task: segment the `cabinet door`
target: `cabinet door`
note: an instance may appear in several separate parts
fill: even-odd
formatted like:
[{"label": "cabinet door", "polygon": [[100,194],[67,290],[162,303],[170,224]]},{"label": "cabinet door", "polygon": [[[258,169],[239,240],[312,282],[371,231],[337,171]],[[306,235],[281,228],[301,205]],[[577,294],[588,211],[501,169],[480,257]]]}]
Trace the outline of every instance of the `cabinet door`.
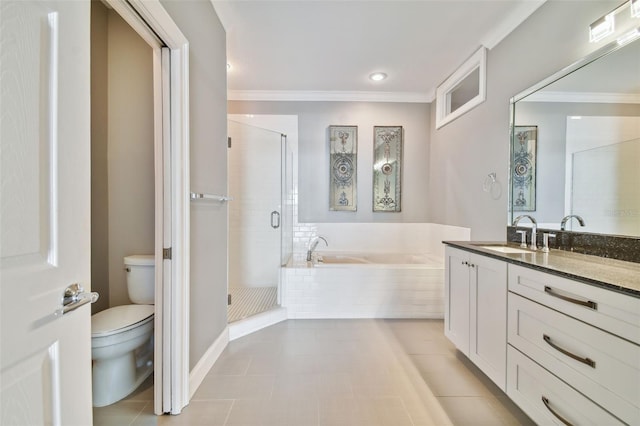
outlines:
[{"label": "cabinet door", "polygon": [[470,339],[469,358],[490,378],[504,391],[506,383],[507,310],[507,266],[505,262],[477,255],[470,254]]},{"label": "cabinet door", "polygon": [[469,288],[469,253],[449,247],[447,247],[445,252],[446,258],[445,281],[445,334],[461,352],[468,356],[469,354],[469,297],[470,293]]}]

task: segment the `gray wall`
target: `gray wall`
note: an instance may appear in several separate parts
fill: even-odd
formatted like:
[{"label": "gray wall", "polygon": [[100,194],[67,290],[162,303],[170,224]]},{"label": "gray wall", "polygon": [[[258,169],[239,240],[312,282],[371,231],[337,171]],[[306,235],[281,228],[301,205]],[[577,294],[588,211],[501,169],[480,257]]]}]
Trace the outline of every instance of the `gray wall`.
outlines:
[{"label": "gray wall", "polygon": [[[621,2],[613,1],[573,2],[548,1],[498,45],[488,52],[487,65],[487,98],[485,102],[468,113],[438,130],[432,127],[429,190],[429,218],[434,222],[471,228],[471,238],[478,240],[504,239],[507,221],[509,149],[509,101],[511,97],[589,53],[599,47],[588,43],[587,29],[590,23],[617,6]],[[482,184],[486,176],[495,171],[503,189],[501,198],[495,200],[482,190]]]},{"label": "gray wall", "polygon": [[102,294],[99,300],[91,309],[94,313],[109,307],[131,303],[128,297],[123,261],[124,256],[135,254],[154,254],[154,157],[152,63],[152,50],[142,38],[115,12],[107,9],[97,0],[92,5],[92,165],[92,289]]},{"label": "gray wall", "polygon": [[99,0],[93,0],[91,4],[91,195],[91,288],[100,294],[98,301],[91,306],[92,314],[109,308],[108,228],[108,199],[107,195],[108,187],[107,158],[108,116],[107,111],[108,89],[107,66],[108,61],[107,40],[108,10]]},{"label": "gray wall", "polygon": [[136,254],[153,254],[155,237],[154,215],[155,209],[153,97],[153,72],[152,49],[115,11],[110,11],[108,19],[108,204],[109,238],[109,307],[131,303],[128,295],[123,260],[125,256]]},{"label": "gray wall", "polygon": [[[342,102],[259,102],[229,101],[229,114],[279,114],[299,116],[298,129],[298,189],[299,203],[298,222],[427,222],[429,199],[426,189],[429,172],[429,148],[430,104],[410,103]],[[398,213],[372,213],[373,127],[377,125],[402,125],[404,132],[402,187],[402,211]],[[329,211],[329,149],[327,131],[329,125],[358,125],[358,169],[357,173],[358,193],[358,206],[356,212],[343,212]]]},{"label": "gray wall", "polygon": [[[191,187],[193,191],[217,194],[227,194],[226,95],[226,37],[225,32],[209,0],[193,0],[188,2],[171,0],[162,0],[163,5],[189,41],[190,67],[190,111]],[[227,326],[226,296],[227,292],[227,206],[222,203],[202,203],[191,203],[190,355],[190,369],[194,366],[206,351]]]}]

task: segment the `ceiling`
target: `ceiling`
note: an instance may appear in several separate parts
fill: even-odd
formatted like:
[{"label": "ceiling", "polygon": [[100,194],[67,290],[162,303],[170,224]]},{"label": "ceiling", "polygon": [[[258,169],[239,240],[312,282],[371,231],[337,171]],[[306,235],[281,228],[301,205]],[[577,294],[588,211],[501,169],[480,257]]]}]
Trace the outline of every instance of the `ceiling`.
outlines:
[{"label": "ceiling", "polygon": [[[367,1],[345,0],[339,1],[307,0],[274,1],[270,0],[211,0],[227,33],[227,57],[231,67],[228,73],[229,99],[316,100],[379,100],[429,102],[434,98],[435,88],[482,45],[491,49],[546,0],[473,0]],[[367,77],[374,72],[385,72],[389,77],[381,82],[373,82]]]}]

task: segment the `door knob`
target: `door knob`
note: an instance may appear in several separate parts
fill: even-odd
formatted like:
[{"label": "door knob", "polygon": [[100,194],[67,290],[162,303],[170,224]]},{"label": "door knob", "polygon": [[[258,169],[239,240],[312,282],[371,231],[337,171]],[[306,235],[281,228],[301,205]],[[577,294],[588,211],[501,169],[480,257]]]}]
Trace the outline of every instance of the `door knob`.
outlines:
[{"label": "door knob", "polygon": [[61,316],[78,308],[88,303],[95,303],[98,299],[100,295],[96,292],[87,293],[80,284],[74,283],[64,289],[62,300],[62,307],[58,309],[54,312],[55,316]]}]

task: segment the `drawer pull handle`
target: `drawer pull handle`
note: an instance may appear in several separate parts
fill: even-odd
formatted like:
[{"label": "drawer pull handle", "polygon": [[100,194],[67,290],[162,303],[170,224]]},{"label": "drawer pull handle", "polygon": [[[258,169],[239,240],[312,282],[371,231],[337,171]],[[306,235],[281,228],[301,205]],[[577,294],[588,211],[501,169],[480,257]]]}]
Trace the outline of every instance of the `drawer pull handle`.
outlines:
[{"label": "drawer pull handle", "polygon": [[548,398],[544,396],[541,397],[543,403],[548,410],[559,420],[564,424],[568,426],[573,426],[572,423],[571,423],[562,416],[555,411],[550,405]]},{"label": "drawer pull handle", "polygon": [[560,347],[553,343],[548,335],[543,334],[543,338],[545,342],[553,348],[565,355],[571,358],[587,365],[595,369],[596,362],[590,359],[591,358],[586,358],[578,356]]},{"label": "drawer pull handle", "polygon": [[550,286],[545,286],[544,289],[545,292],[554,297],[576,304],[587,307],[594,310],[597,310],[597,303],[592,301],[585,301],[576,299],[566,296],[560,294],[556,292]]}]

